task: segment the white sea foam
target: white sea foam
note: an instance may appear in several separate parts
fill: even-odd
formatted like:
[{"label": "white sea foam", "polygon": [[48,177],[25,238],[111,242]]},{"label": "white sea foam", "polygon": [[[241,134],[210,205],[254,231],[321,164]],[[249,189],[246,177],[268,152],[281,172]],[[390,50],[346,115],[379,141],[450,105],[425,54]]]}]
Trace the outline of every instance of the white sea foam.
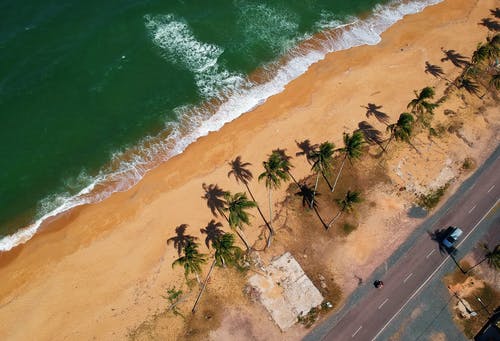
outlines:
[{"label": "white sea foam", "polygon": [[171,15],[151,17],[146,17],[146,26],[151,32],[153,41],[159,46],[165,58],[193,72],[201,93],[209,97],[218,97],[222,100],[211,107],[207,106],[194,107],[188,106],[176,108],[179,123],[168,123],[165,128],[169,133],[167,138],[147,137],[133,150],[114,154],[111,158],[110,166],[91,179],[83,173],[81,180],[89,184],[76,195],[70,196],[65,192],[41,202],[41,216],[31,225],[1,239],[0,244],[0,251],[6,251],[29,240],[36,232],[44,221],[74,207],[88,203],[100,201],[108,197],[114,192],[127,190],[134,185],[150,170],[162,162],[184,151],[187,146],[199,138],[219,129],[224,125],[265,102],[267,98],[282,91],[288,83],[302,74],[313,64],[324,58],[327,53],[367,44],[377,44],[380,40],[380,34],[405,15],[419,12],[427,6],[441,2],[443,0],[417,0],[404,3],[395,1],[383,6],[377,6],[372,15],[363,20],[352,20],[341,25],[333,20],[329,22],[331,26],[325,25],[326,19],[321,23],[322,27],[333,29],[342,25],[346,27],[324,33],[327,38],[319,42],[322,48],[308,49],[303,47],[290,50],[288,60],[284,65],[270,64],[265,68],[272,73],[272,77],[264,84],[253,84],[239,75],[223,69],[218,63],[218,59],[223,52],[221,48],[214,45],[198,41],[187,24]]}]

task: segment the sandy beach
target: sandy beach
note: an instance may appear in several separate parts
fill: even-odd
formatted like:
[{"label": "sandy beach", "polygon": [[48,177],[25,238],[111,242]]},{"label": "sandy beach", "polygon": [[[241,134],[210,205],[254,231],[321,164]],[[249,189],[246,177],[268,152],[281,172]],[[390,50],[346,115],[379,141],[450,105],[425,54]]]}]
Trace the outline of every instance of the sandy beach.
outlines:
[{"label": "sandy beach", "polygon": [[[178,256],[173,246],[166,243],[179,224],[189,224],[187,232],[201,240],[201,252],[208,253],[200,231],[213,217],[203,198],[202,183],[213,184],[232,192],[241,192],[245,188],[228,177],[228,162],[238,156],[250,164],[255,178],[262,172],[262,161],[276,148],[284,149],[292,156],[293,174],[298,179],[311,175],[310,166],[303,156],[295,156],[300,151],[295,142],[308,139],[315,144],[329,140],[342,147],[342,133],[356,130],[360,121],[367,121],[384,133],[386,125],[366,116],[365,105],[375,103],[395,121],[414,95],[413,91],[428,86],[436,87],[436,99],[442,97],[447,81],[424,73],[425,61],[441,66],[448,79],[454,79],[462,71],[450,63],[440,61],[444,56],[442,49],[455,51],[470,57],[478,42],[486,40],[488,29],[479,24],[499,3],[494,0],[445,0],[397,23],[386,31],[379,45],[358,47],[330,54],[288,85],[285,91],[268,99],[266,103],[189,146],[186,151],[147,174],[143,180],[128,191],[114,194],[103,202],[76,208],[44,225],[38,234],[27,243],[0,255],[0,339],[5,340],[64,340],[185,339],[185,325],[197,321],[163,313],[168,303],[161,295],[172,286],[185,288],[183,270],[170,265]],[[329,269],[344,298],[358,285],[352,273],[364,279],[399,246],[421,220],[407,217],[406,213],[417,193],[451,182],[446,197],[471,173],[460,171],[464,158],[469,156],[479,164],[499,145],[500,110],[486,96],[483,102],[474,96],[453,93],[445,104],[436,111],[435,122],[448,122],[443,109],[452,110],[463,124],[459,133],[432,139],[424,131],[413,140],[418,153],[406,145],[394,143],[383,162],[367,155],[355,165],[362,179],[372,173],[372,167],[384,167],[386,179],[366,190],[363,206],[358,211],[359,228],[346,238],[339,238],[334,230],[326,233],[317,225],[308,226],[324,237],[307,258],[311,261],[320,254],[324,264],[335,264]],[[218,271],[209,284],[208,294],[202,303],[200,317],[208,305],[218,306],[208,327],[189,334],[195,339],[298,339],[308,331],[299,325],[284,334],[271,322],[261,306],[248,300],[242,291],[246,279],[234,273]],[[274,224],[278,231],[273,246],[260,256],[266,261],[288,249],[299,250],[301,219],[286,216],[280,204],[288,196],[286,185],[272,195],[278,215]],[[249,185],[263,210],[267,212],[267,189],[255,179]],[[244,230],[250,241],[254,242],[265,229],[255,209],[252,225]],[[197,292],[196,287],[180,308],[188,312]],[[326,217],[334,216],[336,206],[321,208]],[[378,146],[372,146],[369,154],[376,154]],[[343,177],[349,179],[349,167]],[[310,266],[302,264],[307,272]]]}]

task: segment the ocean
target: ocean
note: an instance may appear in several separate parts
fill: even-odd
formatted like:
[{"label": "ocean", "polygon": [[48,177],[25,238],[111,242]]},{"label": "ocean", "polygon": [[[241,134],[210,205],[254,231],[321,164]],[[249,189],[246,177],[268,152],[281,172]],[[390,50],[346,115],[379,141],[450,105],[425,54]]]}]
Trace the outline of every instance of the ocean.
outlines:
[{"label": "ocean", "polygon": [[166,1],[25,0],[1,0],[0,5],[0,145],[0,251],[5,251],[30,239],[45,219],[76,206],[105,199],[113,192],[126,190],[137,183],[147,171],[183,151],[190,143],[261,104],[269,97],[282,91],[287,83],[304,73],[310,65],[324,58],[327,53],[365,44],[378,44],[381,33],[405,15],[415,13],[442,0],[338,0],[266,1],[214,0],[206,2],[190,0]]}]

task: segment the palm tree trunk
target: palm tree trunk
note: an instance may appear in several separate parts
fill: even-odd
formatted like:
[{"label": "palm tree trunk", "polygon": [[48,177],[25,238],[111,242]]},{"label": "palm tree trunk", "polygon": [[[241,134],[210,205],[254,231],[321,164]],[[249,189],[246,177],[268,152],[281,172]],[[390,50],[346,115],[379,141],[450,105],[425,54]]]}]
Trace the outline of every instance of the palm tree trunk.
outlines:
[{"label": "palm tree trunk", "polygon": [[235,227],[235,231],[244,244],[248,252],[251,249],[245,237],[243,232],[237,227]]},{"label": "palm tree trunk", "polygon": [[321,174],[328,186],[330,190],[332,190],[332,186],[329,181],[326,175],[322,172],[321,173]]},{"label": "palm tree trunk", "polygon": [[228,218],[225,214],[221,209],[217,209],[220,214],[225,218],[229,225],[229,220]]},{"label": "palm tree trunk", "polygon": [[313,207],[315,212],[322,224],[325,229],[328,230],[328,227],[324,221],[319,213],[319,212],[316,206]]},{"label": "palm tree trunk", "polygon": [[192,309],[192,313],[194,314],[196,310],[198,303],[205,289],[211,274],[216,263],[216,259],[214,258],[209,271],[204,282],[200,291],[197,297],[193,307]]},{"label": "palm tree trunk", "polygon": [[287,170],[288,175],[292,178],[293,182],[300,188],[300,186],[296,179],[295,178],[289,170]]},{"label": "palm tree trunk", "polygon": [[313,190],[313,195],[312,199],[310,203],[310,207],[313,208],[314,204],[315,195],[317,190],[319,179],[319,173],[318,171],[315,183],[314,192]]},{"label": "palm tree trunk", "polygon": [[484,257],[481,261],[477,263],[473,266],[469,268],[469,269],[464,272],[467,273],[477,266],[481,264],[488,259],[488,257]]},{"label": "palm tree trunk", "polygon": [[269,207],[270,220],[269,221],[272,226],[272,221],[273,217],[272,212],[272,191],[270,187],[268,190]]},{"label": "palm tree trunk", "polygon": [[331,192],[334,192],[336,186],[342,171],[346,160],[347,158],[347,154],[345,154],[345,155],[340,168],[336,178],[332,189],[331,188]]},{"label": "palm tree trunk", "polygon": [[331,227],[331,226],[337,218],[341,215],[342,211],[343,210],[339,210],[337,214],[334,217],[329,223],[327,226],[327,229]]},{"label": "palm tree trunk", "polygon": [[262,211],[261,210],[254,197],[248,185],[248,184],[245,183],[245,185],[253,201],[257,204],[257,208],[259,213],[261,217],[264,221],[269,231],[270,235],[267,241],[266,245],[266,249],[270,247],[272,239],[272,235],[273,237],[275,233],[273,228],[271,225],[265,218]]}]

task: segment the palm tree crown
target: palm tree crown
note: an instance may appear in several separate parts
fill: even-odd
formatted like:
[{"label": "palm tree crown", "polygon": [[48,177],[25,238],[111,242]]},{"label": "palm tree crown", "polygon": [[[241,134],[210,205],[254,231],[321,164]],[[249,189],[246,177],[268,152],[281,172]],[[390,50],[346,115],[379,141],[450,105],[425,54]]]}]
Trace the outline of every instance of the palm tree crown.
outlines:
[{"label": "palm tree crown", "polygon": [[399,118],[397,122],[392,124],[387,127],[387,131],[391,133],[391,137],[389,143],[392,138],[403,141],[408,142],[410,141],[411,134],[412,134],[414,119],[412,115],[408,113],[402,113]]},{"label": "palm tree crown", "polygon": [[215,256],[216,265],[220,266],[233,265],[237,265],[243,254],[243,251],[238,247],[234,245],[234,235],[230,233],[225,233],[215,240],[213,244],[215,251]]},{"label": "palm tree crown", "polygon": [[483,245],[483,247],[485,251],[485,256],[484,256],[487,261],[488,265],[492,268],[496,270],[500,270],[500,244],[497,244],[493,250],[490,250],[487,245]]},{"label": "palm tree crown", "polygon": [[433,98],[435,94],[434,89],[430,87],[424,87],[418,94],[416,90],[415,92],[416,98],[409,102],[407,108],[412,110],[411,111],[421,116],[426,113],[433,114],[433,110],[439,105],[429,102],[428,100]]},{"label": "palm tree crown", "polygon": [[319,148],[312,153],[312,158],[314,161],[312,168],[316,173],[321,173],[325,176],[331,174],[333,157],[335,146],[332,142],[327,141],[320,144]]},{"label": "palm tree crown", "polygon": [[201,274],[201,265],[206,262],[206,255],[198,253],[198,246],[193,240],[189,240],[187,244],[183,247],[184,256],[180,257],[172,263],[172,267],[178,265],[183,266],[186,279],[190,273],[197,275]]},{"label": "palm tree crown", "polygon": [[362,201],[361,197],[360,192],[354,191],[350,191],[348,190],[344,198],[340,199],[337,199],[337,203],[338,203],[342,212],[348,212],[352,211],[353,207],[354,204],[359,203]]},{"label": "palm tree crown", "polygon": [[227,204],[225,211],[229,213],[228,218],[229,225],[234,229],[235,227],[242,228],[244,224],[249,225],[249,214],[245,211],[251,208],[256,207],[256,203],[254,201],[248,200],[246,194],[241,192],[237,193],[233,195],[227,191],[225,197]]},{"label": "palm tree crown", "polygon": [[265,184],[268,189],[276,189],[280,187],[282,181],[289,181],[289,176],[287,172],[287,167],[291,167],[284,160],[279,153],[274,151],[269,155],[268,160],[263,162],[264,172],[259,175],[258,180],[260,181],[264,179],[265,180]]}]

